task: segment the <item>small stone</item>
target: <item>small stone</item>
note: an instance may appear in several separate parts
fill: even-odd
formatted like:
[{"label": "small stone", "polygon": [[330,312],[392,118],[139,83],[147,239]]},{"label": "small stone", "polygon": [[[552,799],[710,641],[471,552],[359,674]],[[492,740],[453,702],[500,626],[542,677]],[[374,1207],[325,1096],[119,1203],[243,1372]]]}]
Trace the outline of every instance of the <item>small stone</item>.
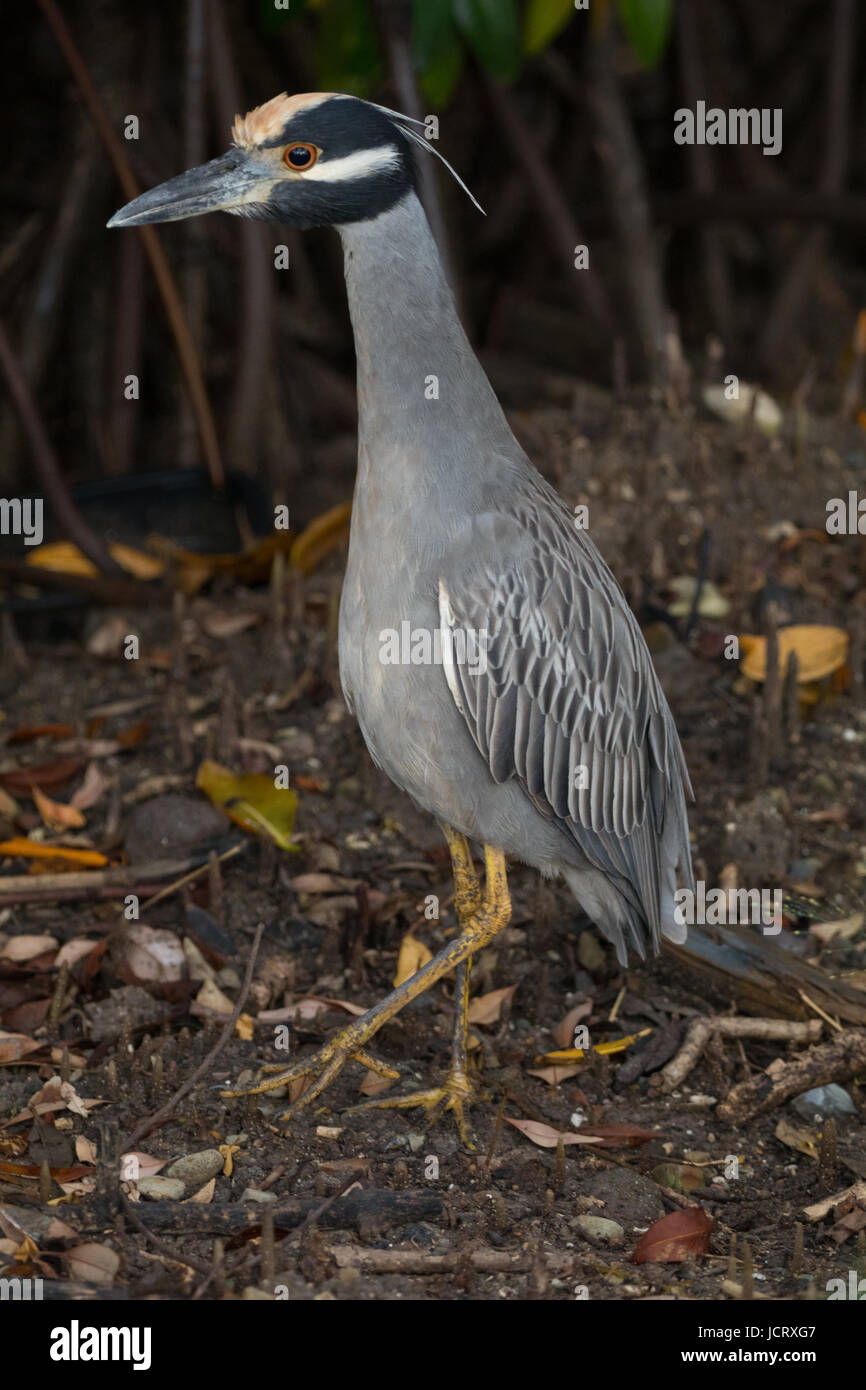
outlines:
[{"label": "small stone", "polygon": [[796,1098],[791,1102],[791,1108],[802,1117],[808,1120],[832,1116],[839,1117],[858,1114],[856,1108],[849,1094],[837,1084],[830,1084],[807,1091]]},{"label": "small stone", "polygon": [[137,1183],[138,1190],[141,1196],[151,1200],[179,1201],[183,1198],[185,1191],[185,1185],[181,1180],[161,1175],[141,1177]]},{"label": "small stone", "polygon": [[166,1171],[166,1176],[181,1181],[187,1189],[196,1191],[213,1177],[222,1172],[224,1165],[224,1157],[217,1149],[210,1149],[184,1156],[173,1162]]},{"label": "small stone", "polygon": [[242,1202],[249,1201],[261,1203],[276,1202],[277,1198],[276,1194],[270,1191],[256,1189],[249,1187],[243,1191],[241,1198]]},{"label": "small stone", "polygon": [[576,1225],[589,1236],[604,1240],[620,1240],[625,1234],[623,1227],[616,1222],[607,1218],[587,1214],[576,1217]]}]

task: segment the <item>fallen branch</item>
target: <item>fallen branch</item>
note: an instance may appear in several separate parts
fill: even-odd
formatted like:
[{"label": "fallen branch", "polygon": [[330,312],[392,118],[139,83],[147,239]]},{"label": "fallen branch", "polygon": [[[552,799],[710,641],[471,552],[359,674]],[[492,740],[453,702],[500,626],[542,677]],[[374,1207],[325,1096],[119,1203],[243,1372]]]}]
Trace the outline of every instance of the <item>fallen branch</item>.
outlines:
[{"label": "fallen branch", "polygon": [[866,1071],[866,1031],[850,1029],[836,1035],[830,1042],[813,1048],[789,1062],[777,1059],[760,1075],[734,1087],[715,1112],[720,1120],[733,1124],[740,1124],[763,1112],[781,1105],[791,1098],[813,1088],[846,1081],[859,1072]]},{"label": "fallen branch", "polygon": [[[79,872],[46,874],[37,876],[15,875],[0,878],[0,908],[14,904],[55,902],[95,898],[112,898],[131,893],[142,897],[160,884],[166,885],[145,903],[148,907],[209,870],[209,858],[201,864],[200,855],[179,860],[155,861],[149,864],[123,866]],[[218,856],[221,863],[239,853],[249,842],[244,841]]]},{"label": "fallen branch", "polygon": [[354,1268],[369,1274],[384,1274],[389,1273],[431,1275],[459,1271],[467,1267],[486,1273],[531,1272],[539,1266],[553,1273],[567,1273],[572,1269],[576,1258],[573,1252],[552,1251],[527,1253],[521,1250],[509,1251],[483,1250],[438,1254],[421,1251],[367,1248],[350,1245],[328,1246],[328,1251],[340,1268]]},{"label": "fallen branch", "polygon": [[681,1048],[661,1072],[664,1090],[668,1093],[682,1083],[698,1062],[709,1039],[714,1035],[775,1041],[816,1042],[820,1038],[823,1025],[820,1019],[804,1022],[776,1019],[757,1019],[740,1016],[697,1017],[689,1025]]}]

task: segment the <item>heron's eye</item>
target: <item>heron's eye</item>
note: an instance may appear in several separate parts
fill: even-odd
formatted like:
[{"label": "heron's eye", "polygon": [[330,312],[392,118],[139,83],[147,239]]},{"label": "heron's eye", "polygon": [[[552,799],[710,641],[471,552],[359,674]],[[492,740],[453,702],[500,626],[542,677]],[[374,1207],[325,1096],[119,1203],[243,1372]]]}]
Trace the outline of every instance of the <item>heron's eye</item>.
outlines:
[{"label": "heron's eye", "polygon": [[320,152],[315,146],[305,143],[296,143],[287,147],[282,158],[289,169],[298,170],[305,170],[311,167],[317,160]]}]

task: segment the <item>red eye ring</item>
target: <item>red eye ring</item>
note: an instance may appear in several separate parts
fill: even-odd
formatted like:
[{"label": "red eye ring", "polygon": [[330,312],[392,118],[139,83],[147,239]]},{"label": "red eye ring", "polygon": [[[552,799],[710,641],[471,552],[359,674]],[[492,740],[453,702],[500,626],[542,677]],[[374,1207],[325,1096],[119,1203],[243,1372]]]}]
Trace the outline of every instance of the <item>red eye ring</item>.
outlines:
[{"label": "red eye ring", "polygon": [[315,164],[321,151],[314,145],[303,142],[295,142],[287,147],[283,154],[283,161],[289,169],[295,172],[305,172]]}]

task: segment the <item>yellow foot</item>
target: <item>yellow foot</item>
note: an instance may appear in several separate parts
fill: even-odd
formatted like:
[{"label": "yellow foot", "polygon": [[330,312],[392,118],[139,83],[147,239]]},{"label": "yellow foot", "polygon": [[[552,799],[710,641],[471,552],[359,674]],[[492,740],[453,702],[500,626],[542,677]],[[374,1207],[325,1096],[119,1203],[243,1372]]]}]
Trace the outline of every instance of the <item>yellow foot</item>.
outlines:
[{"label": "yellow foot", "polygon": [[371,1056],[360,1047],[363,1031],[356,1022],[346,1027],[311,1056],[286,1067],[268,1064],[261,1068],[262,1072],[278,1072],[267,1080],[246,1088],[220,1092],[223,1097],[232,1098],[267,1093],[304,1078],[310,1078],[312,1083],[278,1119],[285,1121],[310,1104],[337,1076],[347,1061],[351,1059],[382,1076],[392,1079],[399,1079],[400,1073]]},{"label": "yellow foot", "polygon": [[349,1114],[375,1108],[407,1108],[422,1107],[429,1112],[426,1127],[430,1127],[449,1110],[454,1112],[454,1118],[462,1141],[467,1148],[474,1151],[475,1147],[466,1120],[465,1110],[471,1103],[474,1097],[474,1084],[464,1070],[452,1069],[441,1086],[400,1096],[385,1096],[355,1105],[345,1112]]}]

